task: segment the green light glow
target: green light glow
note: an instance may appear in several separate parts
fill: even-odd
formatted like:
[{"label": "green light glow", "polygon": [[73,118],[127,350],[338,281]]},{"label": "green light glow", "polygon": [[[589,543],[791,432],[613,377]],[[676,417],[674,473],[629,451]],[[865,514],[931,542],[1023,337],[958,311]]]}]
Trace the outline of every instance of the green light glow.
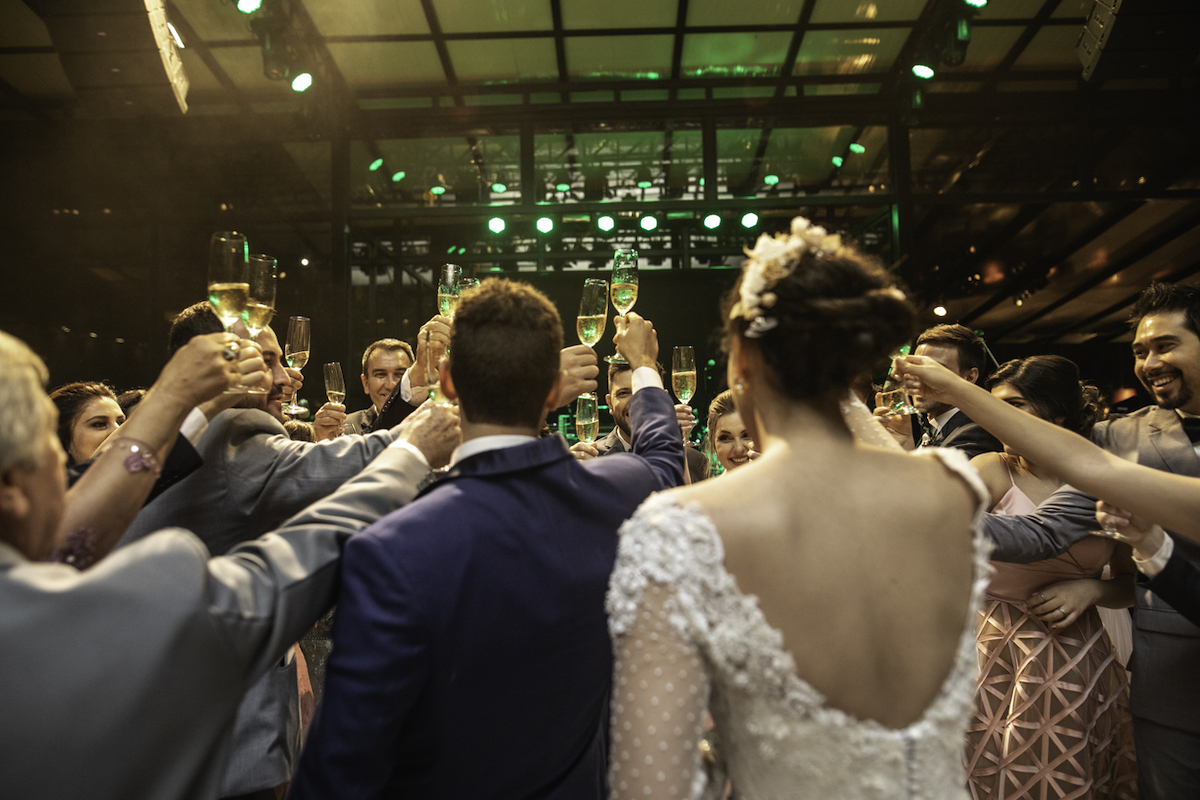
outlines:
[{"label": "green light glow", "polygon": [[540,233],[547,234],[551,232],[554,227],[554,223],[552,219],[548,217],[541,217],[536,222],[536,228]]},{"label": "green light glow", "polygon": [[398,182],[402,180],[406,177],[406,173],[403,171],[398,171],[392,175],[391,180],[394,182]]},{"label": "green light glow", "polygon": [[507,186],[501,182],[497,181],[491,185],[491,191],[495,193],[503,193],[507,191]]},{"label": "green light glow", "polygon": [[291,88],[297,92],[303,92],[313,85],[313,78],[311,74],[307,72],[303,72],[296,76],[291,83]]},{"label": "green light glow", "polygon": [[430,188],[429,191],[432,195],[439,196],[446,192],[446,187],[439,185],[435,185]]},{"label": "green light glow", "polygon": [[721,223],[721,217],[717,214],[710,214],[703,218],[703,224],[706,229],[713,230],[719,227]]},{"label": "green light glow", "polygon": [[459,247],[457,251],[459,255],[462,255],[466,253],[466,248],[464,247]]},{"label": "green light glow", "polygon": [[641,189],[647,189],[652,187],[652,182],[643,180],[636,183],[637,187]]},{"label": "green light glow", "polygon": [[611,216],[607,215],[603,215],[598,218],[596,222],[598,229],[604,232],[611,232],[616,226],[615,219]]},{"label": "green light glow", "polygon": [[506,223],[504,219],[497,217],[489,219],[488,226],[490,231],[496,234],[502,233],[506,228]]},{"label": "green light glow", "polygon": [[982,8],[987,6],[988,0],[963,0],[967,5],[976,8]]},{"label": "green light glow", "polygon": [[237,5],[237,9],[244,14],[250,14],[258,10],[261,6],[261,0],[238,0]]},{"label": "green light glow", "polygon": [[368,168],[371,171],[376,171],[382,166],[384,162],[383,158],[380,157],[371,162]]},{"label": "green light glow", "polygon": [[640,218],[639,225],[644,231],[652,231],[658,228],[659,222],[656,216],[647,215]]},{"label": "green light glow", "polygon": [[769,186],[772,186],[778,184],[780,180],[778,176],[773,174],[769,174],[764,177],[764,183]]},{"label": "green light glow", "polygon": [[456,248],[456,246],[455,245],[451,245],[447,250],[447,254],[453,254]]},{"label": "green light glow", "polygon": [[857,154],[861,154],[865,153],[866,148],[862,145],[856,142],[849,144],[849,149],[851,153]]},{"label": "green light glow", "polygon": [[843,166],[844,160],[841,156],[835,156],[830,160],[835,167],[839,168]]},{"label": "green light glow", "polygon": [[741,225],[746,228],[750,228],[758,224],[759,218],[757,214],[753,212],[748,212],[741,217]]},{"label": "green light glow", "polygon": [[561,192],[565,192],[570,190],[571,186],[567,183],[560,182],[555,185],[556,191]]},{"label": "green light glow", "polygon": [[917,77],[928,80],[934,76],[935,72],[932,66],[925,64],[914,64],[912,68],[912,73]]}]

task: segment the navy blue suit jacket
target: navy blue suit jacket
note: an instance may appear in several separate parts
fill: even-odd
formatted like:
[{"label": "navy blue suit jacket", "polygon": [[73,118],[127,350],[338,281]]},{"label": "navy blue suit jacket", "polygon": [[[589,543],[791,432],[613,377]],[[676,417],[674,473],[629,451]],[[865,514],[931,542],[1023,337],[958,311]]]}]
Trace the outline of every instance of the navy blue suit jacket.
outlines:
[{"label": "navy blue suit jacket", "polygon": [[414,502],[348,542],[324,693],[291,787],[290,798],[547,798],[585,800],[606,798],[606,745],[612,658],[603,602],[616,552],[618,527],[651,492],[679,484],[682,476],[682,440],[667,392],[644,388],[629,402],[635,453],[577,462],[557,436],[465,458]]}]

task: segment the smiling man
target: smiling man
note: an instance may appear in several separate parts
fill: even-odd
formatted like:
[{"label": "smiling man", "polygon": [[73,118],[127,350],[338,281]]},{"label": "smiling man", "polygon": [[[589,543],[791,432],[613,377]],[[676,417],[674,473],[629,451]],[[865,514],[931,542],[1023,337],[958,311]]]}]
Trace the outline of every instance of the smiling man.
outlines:
[{"label": "smiling man", "polygon": [[414,363],[414,356],[411,346],[399,339],[386,338],[373,342],[363,353],[361,380],[363,390],[372,404],[367,408],[347,415],[342,427],[345,433],[361,433],[372,430],[379,413],[397,385],[401,382],[405,373]]}]

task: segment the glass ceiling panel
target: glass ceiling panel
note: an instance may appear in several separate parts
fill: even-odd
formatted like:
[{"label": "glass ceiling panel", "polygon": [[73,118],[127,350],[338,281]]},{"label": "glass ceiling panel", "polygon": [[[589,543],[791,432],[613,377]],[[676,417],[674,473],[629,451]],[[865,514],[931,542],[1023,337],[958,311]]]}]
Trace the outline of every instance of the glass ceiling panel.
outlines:
[{"label": "glass ceiling panel", "polygon": [[674,27],[677,13],[676,3],[665,0],[650,2],[643,0],[610,0],[600,3],[583,0],[565,0],[562,4],[563,27],[567,32],[574,29]]},{"label": "glass ceiling panel", "polygon": [[541,183],[537,200],[564,203],[612,200],[638,200],[651,201],[666,198],[698,199],[701,193],[702,145],[700,131],[686,130],[667,133],[662,131],[576,134],[571,138],[557,134],[535,136],[537,174]]},{"label": "glass ceiling panel", "polygon": [[553,31],[553,24],[549,2],[533,0],[432,0],[439,23],[445,33],[528,31],[533,30]]},{"label": "glass ceiling panel", "polygon": [[[764,2],[739,2],[736,7],[736,12],[732,11],[730,0],[691,0],[688,5],[687,26],[725,26],[732,23],[741,24],[796,24],[803,6],[803,0],[768,0]],[[668,3],[673,8],[676,3]]]},{"label": "glass ceiling panel", "polygon": [[512,39],[449,41],[446,44],[456,76],[462,81],[492,81],[499,82],[519,80],[554,79],[558,73],[553,39],[548,38]]},{"label": "glass ceiling panel", "polygon": [[1063,0],[1051,16],[1054,18],[1086,18],[1090,12],[1094,4],[1094,0]]},{"label": "glass ceiling panel", "polygon": [[[482,177],[478,166],[473,162],[474,154],[465,139],[455,138],[379,140],[373,149],[368,141],[351,142],[351,205],[362,208],[411,205],[435,201],[438,205],[511,204],[520,199],[519,136],[479,138],[476,148],[482,165]],[[429,193],[435,187],[445,188],[444,194]],[[504,186],[504,192],[494,191],[497,181]],[[382,163],[371,169],[380,158]]]},{"label": "glass ceiling panel", "polygon": [[189,93],[194,92],[220,92],[223,87],[194,49],[184,49],[178,51],[189,83]]},{"label": "glass ceiling panel", "polygon": [[[769,197],[789,194],[870,191],[869,187],[880,187],[887,179],[887,134],[884,126],[869,127],[855,140],[855,126],[830,126],[819,128],[778,128],[771,130],[761,162],[756,165],[754,159],[761,145],[762,133],[761,129],[722,129],[717,131],[718,168],[721,197]],[[855,153],[849,148],[852,142],[862,146],[864,153]],[[840,168],[834,165],[835,156],[843,161]]]},{"label": "glass ceiling panel", "polygon": [[656,79],[669,77],[674,39],[674,35],[644,35],[640,36],[605,36],[567,37],[564,42],[569,76],[573,78],[635,78]]},{"label": "glass ceiling panel", "polygon": [[250,32],[248,17],[237,11],[233,4],[221,3],[213,3],[206,0],[178,0],[174,4],[178,12],[188,23],[203,41],[230,40],[249,40],[253,38]]},{"label": "glass ceiling panel", "polygon": [[889,69],[902,48],[909,34],[909,29],[866,29],[849,31],[809,31],[805,36],[795,66],[794,75],[841,75],[884,72]]},{"label": "glass ceiling panel", "polygon": [[791,32],[761,32],[757,33],[690,33],[685,36],[682,56],[681,71],[684,77],[734,77],[757,76],[769,77],[779,75],[792,36]]},{"label": "glass ceiling panel", "polygon": [[325,36],[349,35],[428,34],[430,30],[419,0],[390,0],[386,2],[352,3],[322,2],[305,3],[319,31]]},{"label": "glass ceiling panel", "polygon": [[986,71],[995,68],[1006,56],[1026,28],[1018,26],[988,27],[973,26],[971,30],[971,38],[964,63],[957,67],[940,66],[937,71],[956,72],[967,72]]},{"label": "glass ceiling panel", "polygon": [[1045,125],[1034,127],[995,128],[915,129],[910,133],[914,192],[987,191],[1041,191],[1049,189],[1067,190],[1071,188],[1077,170],[1078,138],[1074,125]]},{"label": "glass ceiling panel", "polygon": [[402,83],[428,83],[444,81],[445,76],[433,42],[382,42],[365,44],[330,43],[326,46],[347,82],[352,88],[386,86]]},{"label": "glass ceiling panel", "polygon": [[51,46],[52,42],[45,24],[41,19],[29,6],[22,2],[7,2],[0,5],[0,47],[45,46]]},{"label": "glass ceiling panel", "polygon": [[1044,4],[1044,0],[996,0],[987,4],[976,16],[980,19],[1030,19],[1036,16]]},{"label": "glass ceiling panel", "polygon": [[1061,69],[1077,70],[1081,68],[1075,47],[1081,31],[1073,26],[1045,26],[1038,32],[1013,65],[1013,70],[1038,70]]},{"label": "glass ceiling panel", "polygon": [[926,4],[926,0],[883,0],[852,2],[844,0],[818,0],[810,22],[817,23],[863,22],[870,21],[915,21]]},{"label": "glass ceiling panel", "polygon": [[275,90],[282,94],[293,94],[287,81],[276,81],[268,79],[263,72],[262,52],[258,45],[244,47],[240,46],[223,48],[215,48],[210,51],[213,57],[240,89]]},{"label": "glass ceiling panel", "polygon": [[0,77],[25,97],[42,98],[69,97],[74,94],[74,89],[63,70],[57,54],[25,54],[7,55],[0,57]]}]

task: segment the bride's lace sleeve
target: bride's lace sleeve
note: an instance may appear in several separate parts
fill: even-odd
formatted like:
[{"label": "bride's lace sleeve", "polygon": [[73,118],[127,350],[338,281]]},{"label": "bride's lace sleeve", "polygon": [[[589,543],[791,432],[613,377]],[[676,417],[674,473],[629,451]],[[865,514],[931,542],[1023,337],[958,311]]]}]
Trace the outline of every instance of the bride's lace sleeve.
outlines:
[{"label": "bride's lace sleeve", "polygon": [[904,449],[852,390],[840,403],[840,410],[845,423],[855,439],[865,444],[884,449],[904,451]]},{"label": "bride's lace sleeve", "polygon": [[706,784],[698,747],[709,693],[709,682],[699,642],[707,626],[705,611],[705,578],[724,558],[716,532],[691,524],[693,516],[667,497],[657,496],[646,502],[634,517],[623,526],[616,567],[611,578],[607,603],[615,656],[610,767],[610,796],[619,800],[630,798],[696,798]]}]

